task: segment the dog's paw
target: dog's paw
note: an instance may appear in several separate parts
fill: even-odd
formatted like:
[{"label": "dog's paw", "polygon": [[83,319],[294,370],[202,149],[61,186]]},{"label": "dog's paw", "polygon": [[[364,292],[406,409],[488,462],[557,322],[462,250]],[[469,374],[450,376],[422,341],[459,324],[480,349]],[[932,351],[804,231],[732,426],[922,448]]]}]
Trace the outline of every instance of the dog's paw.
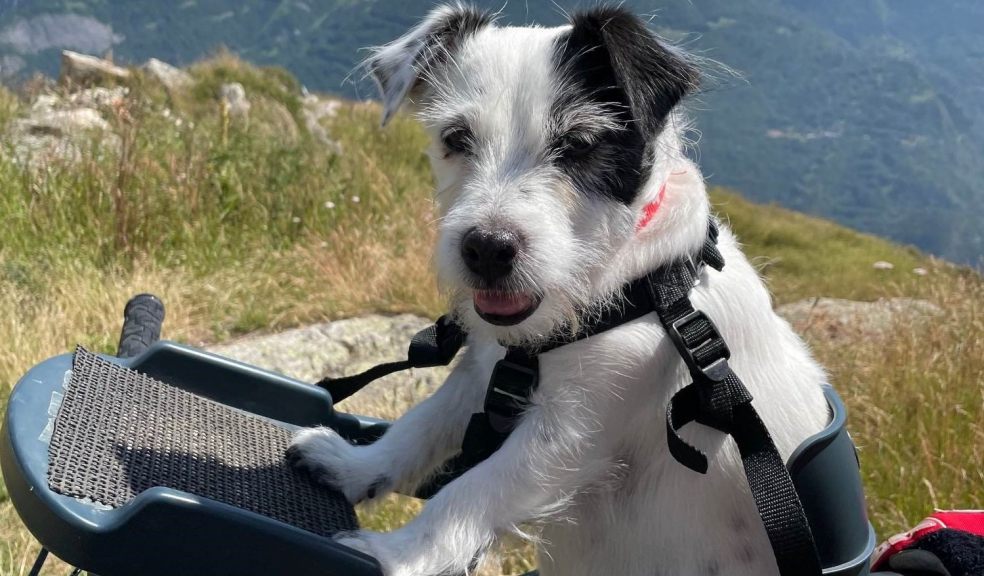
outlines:
[{"label": "dog's paw", "polygon": [[376,559],[379,563],[384,576],[410,576],[412,573],[401,567],[389,557],[385,549],[385,545],[379,541],[384,534],[363,531],[341,533],[334,538],[336,542],[349,548],[356,550]]},{"label": "dog's paw", "polygon": [[331,429],[321,427],[301,430],[295,434],[286,453],[287,460],[294,467],[307,471],[318,482],[332,487],[342,492],[349,501],[354,504],[381,495],[390,489],[389,477],[368,451],[368,447],[353,446]]},{"label": "dog's paw", "polygon": [[432,541],[417,532],[402,529],[393,532],[383,533],[364,531],[349,532],[338,535],[335,539],[338,543],[366,554],[376,559],[379,563],[385,576],[432,576],[438,574],[465,573],[464,569],[455,569],[455,559],[443,557],[440,548]]},{"label": "dog's paw", "polygon": [[[370,556],[380,561],[381,551],[377,550],[380,546],[373,546],[372,540],[374,536],[378,536],[381,534],[359,530],[361,531],[344,532],[335,536],[334,540],[339,544],[358,551]],[[387,576],[392,572],[386,571]]]}]

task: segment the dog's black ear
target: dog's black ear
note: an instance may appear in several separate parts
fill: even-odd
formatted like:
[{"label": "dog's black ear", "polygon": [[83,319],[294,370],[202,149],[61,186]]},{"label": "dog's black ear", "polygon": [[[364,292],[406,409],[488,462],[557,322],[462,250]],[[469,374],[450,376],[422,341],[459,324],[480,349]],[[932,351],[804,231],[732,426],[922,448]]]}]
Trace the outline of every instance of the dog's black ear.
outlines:
[{"label": "dog's black ear", "polygon": [[685,54],[661,42],[638,16],[621,7],[600,7],[574,14],[571,19],[572,29],[562,52],[570,73],[581,75],[581,80],[596,97],[628,106],[636,122],[650,134],[659,131],[671,110],[685,96],[697,88],[700,78],[699,69]]},{"label": "dog's black ear", "polygon": [[438,6],[418,25],[403,36],[384,46],[375,49],[366,62],[370,74],[378,85],[384,106],[383,124],[387,123],[408,96],[412,94],[437,67],[450,61],[467,37],[493,22],[493,15],[462,4]]}]

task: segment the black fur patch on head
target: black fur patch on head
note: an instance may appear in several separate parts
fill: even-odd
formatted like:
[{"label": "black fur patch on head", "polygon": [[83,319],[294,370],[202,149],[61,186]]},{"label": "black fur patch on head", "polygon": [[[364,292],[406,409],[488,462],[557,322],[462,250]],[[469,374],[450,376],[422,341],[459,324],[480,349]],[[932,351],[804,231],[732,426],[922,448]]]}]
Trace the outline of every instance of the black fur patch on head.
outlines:
[{"label": "black fur patch on head", "polygon": [[[645,23],[629,11],[614,7],[601,7],[573,15],[571,31],[559,37],[555,59],[559,77],[566,82],[552,111],[558,144],[558,165],[586,190],[596,191],[627,204],[632,202],[640,186],[648,176],[655,138],[662,129],[671,110],[686,95],[698,85],[699,73],[695,66],[662,44],[648,29]],[[566,152],[572,139],[576,140],[590,140],[590,147],[572,155]],[[570,122],[570,116],[604,118],[605,122]],[[591,137],[577,136],[579,131]]]},{"label": "black fur patch on head", "polygon": [[606,85],[597,87],[620,90],[631,108],[634,119],[648,132],[658,132],[669,113],[680,100],[699,85],[699,70],[683,56],[662,43],[648,28],[645,22],[631,12],[619,7],[602,7],[573,15],[572,22],[571,42],[580,45],[581,51],[598,51],[597,55],[592,57],[594,67],[601,65],[606,58],[612,71],[596,76],[596,80],[615,80],[616,88]]}]

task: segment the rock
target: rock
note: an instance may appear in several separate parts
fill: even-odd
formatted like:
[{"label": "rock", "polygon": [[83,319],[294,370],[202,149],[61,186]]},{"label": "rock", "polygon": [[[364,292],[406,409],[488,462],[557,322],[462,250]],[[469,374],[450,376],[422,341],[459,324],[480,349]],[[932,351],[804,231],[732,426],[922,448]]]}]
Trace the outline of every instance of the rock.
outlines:
[{"label": "rock", "polygon": [[12,121],[8,137],[12,144],[15,158],[21,163],[42,165],[51,161],[78,162],[84,155],[85,151],[90,149],[94,139],[98,138],[100,145],[114,150],[119,147],[119,138],[111,132],[111,126],[96,110],[89,108],[54,109],[49,101],[35,103],[30,116]]},{"label": "rock", "polygon": [[76,108],[65,110],[48,110],[41,114],[13,121],[15,125],[25,131],[37,134],[47,134],[57,136],[69,136],[80,132],[94,130],[109,130],[110,126],[97,111],[90,108]]},{"label": "rock", "polygon": [[125,87],[93,87],[70,93],[63,97],[53,93],[45,93],[38,96],[27,111],[26,115],[11,122],[5,138],[11,146],[16,160],[24,165],[43,166],[49,162],[76,162],[92,151],[119,150],[120,140],[102,112],[108,112],[123,104],[129,90]]},{"label": "rock", "polygon": [[230,116],[238,118],[247,118],[252,105],[247,98],[244,87],[239,83],[228,83],[222,85],[220,89],[220,96],[225,110]]},{"label": "rock", "polygon": [[31,113],[34,114],[44,113],[62,105],[62,101],[58,96],[51,94],[42,94],[37,97],[33,103],[31,109]]},{"label": "rock", "polygon": [[130,76],[130,71],[116,65],[109,61],[64,49],[62,55],[60,80],[62,84],[87,86],[98,85],[108,82],[119,82],[126,81]]},{"label": "rock", "polygon": [[877,270],[890,270],[894,269],[894,264],[886,261],[877,261],[873,263],[873,268]]},{"label": "rock", "polygon": [[777,308],[777,312],[793,325],[794,329],[809,340],[838,341],[862,338],[868,340],[889,336],[897,325],[922,322],[941,314],[943,310],[929,301],[907,298],[882,299],[872,302],[865,302],[826,298],[818,298],[787,304]]},{"label": "rock", "polygon": [[120,86],[111,88],[97,87],[86,89],[71,94],[66,98],[66,103],[71,106],[80,108],[103,109],[111,109],[123,104],[129,92],[128,88]]},{"label": "rock", "polygon": [[922,267],[916,267],[911,271],[915,274],[919,276],[925,276],[929,273],[927,269]]},{"label": "rock", "polygon": [[331,138],[321,120],[328,118],[334,118],[342,105],[341,101],[334,99],[323,99],[314,94],[304,93],[302,113],[306,129],[316,140],[338,153],[341,153],[341,147],[339,143]]},{"label": "rock", "polygon": [[[306,382],[315,382],[326,376],[339,376],[356,374],[377,364],[406,358],[408,344],[414,334],[431,323],[428,319],[406,314],[394,316],[370,315],[300,328],[273,335],[249,336],[230,343],[210,347],[209,351],[284,374]],[[449,372],[449,368],[429,368],[400,372],[376,381],[343,403],[341,410],[391,419],[400,415],[410,406],[422,400],[440,385]]]},{"label": "rock", "polygon": [[189,86],[193,81],[192,76],[185,71],[155,58],[151,58],[140,68],[161,83],[165,88],[171,91]]}]

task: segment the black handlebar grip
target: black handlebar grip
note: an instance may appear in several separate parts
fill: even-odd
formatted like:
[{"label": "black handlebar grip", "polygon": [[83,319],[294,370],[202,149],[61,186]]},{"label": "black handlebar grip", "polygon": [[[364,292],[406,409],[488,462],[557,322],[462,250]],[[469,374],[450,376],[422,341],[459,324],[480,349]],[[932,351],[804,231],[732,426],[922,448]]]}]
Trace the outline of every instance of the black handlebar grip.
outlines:
[{"label": "black handlebar grip", "polygon": [[124,319],[117,356],[123,358],[135,357],[144,351],[160,338],[161,329],[165,314],[164,305],[158,297],[150,294],[140,294],[130,299],[124,310]]}]

